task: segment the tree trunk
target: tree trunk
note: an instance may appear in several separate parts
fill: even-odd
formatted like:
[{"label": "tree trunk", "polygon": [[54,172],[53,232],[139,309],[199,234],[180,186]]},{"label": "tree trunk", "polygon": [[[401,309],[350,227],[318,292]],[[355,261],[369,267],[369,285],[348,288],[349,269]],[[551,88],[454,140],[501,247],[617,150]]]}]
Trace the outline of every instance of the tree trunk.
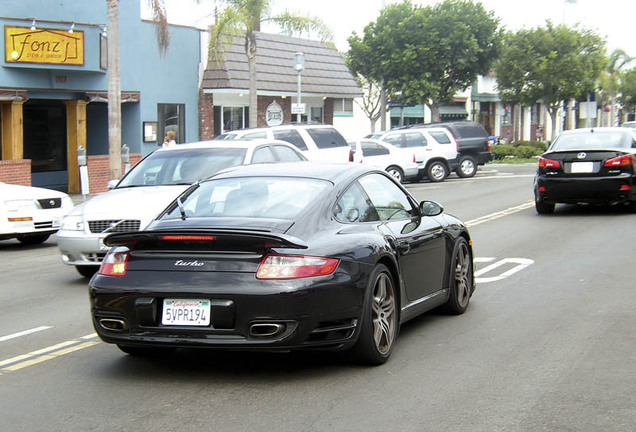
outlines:
[{"label": "tree trunk", "polygon": [[258,102],[257,87],[256,62],[256,41],[254,33],[248,33],[246,36],[246,53],[248,58],[249,76],[249,128],[257,127],[258,123],[258,110],[257,106]]},{"label": "tree trunk", "polygon": [[119,4],[119,0],[107,0],[108,14],[108,70],[107,74],[108,80],[108,131],[109,153],[109,180],[117,180],[121,178],[121,94],[120,69],[119,60],[120,56],[119,33],[119,12],[118,8]]},{"label": "tree trunk", "polygon": [[553,141],[556,137],[558,133],[559,129],[557,120],[559,107],[558,105],[556,106],[548,106],[548,112],[550,116],[552,124],[552,133],[549,141]]},{"label": "tree trunk", "polygon": [[439,105],[436,103],[430,103],[429,107],[431,111],[431,121],[434,122],[439,122],[441,121],[440,114]]}]

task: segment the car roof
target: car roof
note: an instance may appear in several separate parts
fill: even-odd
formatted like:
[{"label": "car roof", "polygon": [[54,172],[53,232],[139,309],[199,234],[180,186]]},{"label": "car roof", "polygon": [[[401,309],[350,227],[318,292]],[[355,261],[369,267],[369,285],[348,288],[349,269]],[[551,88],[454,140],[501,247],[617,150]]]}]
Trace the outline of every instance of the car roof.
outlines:
[{"label": "car roof", "polygon": [[337,184],[350,178],[355,178],[365,173],[372,172],[384,172],[365,165],[356,163],[324,163],[307,161],[309,162],[300,162],[269,164],[260,164],[244,165],[233,167],[223,170],[210,179],[245,177],[295,177],[321,179]]},{"label": "car roof", "polygon": [[300,153],[296,147],[285,141],[273,139],[261,139],[245,140],[238,139],[234,140],[216,140],[202,141],[190,143],[179,144],[172,146],[158,149],[158,151],[177,151],[186,149],[205,148],[254,148],[258,146],[270,144],[281,145],[294,149]]},{"label": "car roof", "polygon": [[580,128],[562,131],[561,134],[567,134],[565,135],[576,134],[585,134],[597,132],[615,132],[627,134],[633,133],[635,132],[628,128],[616,127],[596,127],[592,128]]}]

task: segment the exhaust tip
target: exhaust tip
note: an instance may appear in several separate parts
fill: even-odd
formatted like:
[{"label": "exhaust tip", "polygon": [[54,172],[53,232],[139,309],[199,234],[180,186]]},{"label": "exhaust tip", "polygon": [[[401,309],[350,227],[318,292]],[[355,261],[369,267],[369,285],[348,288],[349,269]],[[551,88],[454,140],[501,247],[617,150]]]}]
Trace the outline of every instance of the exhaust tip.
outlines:
[{"label": "exhaust tip", "polygon": [[122,319],[115,319],[107,318],[109,319],[103,318],[105,319],[100,319],[99,324],[105,329],[110,331],[121,332],[125,331],[127,327],[126,322]]},{"label": "exhaust tip", "polygon": [[286,329],[286,325],[281,323],[255,323],[250,326],[249,333],[251,337],[260,338],[272,338],[277,336],[283,333]]}]

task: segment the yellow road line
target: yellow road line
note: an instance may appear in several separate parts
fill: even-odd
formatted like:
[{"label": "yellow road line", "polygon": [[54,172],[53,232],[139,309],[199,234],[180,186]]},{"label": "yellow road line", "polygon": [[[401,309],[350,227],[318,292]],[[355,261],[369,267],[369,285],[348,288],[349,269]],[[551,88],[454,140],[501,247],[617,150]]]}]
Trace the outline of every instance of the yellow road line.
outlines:
[{"label": "yellow road line", "polygon": [[465,222],[465,226],[470,227],[475,226],[487,222],[525,210],[534,206],[534,202],[535,201],[531,200],[527,202],[518,206],[511,207],[502,211],[493,213],[489,215],[487,215]]},{"label": "yellow road line", "polygon": [[73,352],[99,344],[96,334],[91,334],[82,337],[75,340],[67,341],[22,355],[17,356],[6,360],[0,361],[0,375],[7,372],[17,371],[26,367],[41,363],[48,360],[54,359]]}]

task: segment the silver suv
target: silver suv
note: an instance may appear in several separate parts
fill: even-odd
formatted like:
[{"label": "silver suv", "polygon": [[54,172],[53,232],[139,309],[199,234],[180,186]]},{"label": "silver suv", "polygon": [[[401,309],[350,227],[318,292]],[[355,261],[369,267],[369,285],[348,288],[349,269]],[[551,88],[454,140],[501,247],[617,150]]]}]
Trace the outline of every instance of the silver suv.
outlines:
[{"label": "silver suv", "polygon": [[451,133],[446,128],[418,128],[414,127],[406,129],[396,129],[379,134],[376,139],[392,144],[399,148],[405,148],[413,151],[417,163],[419,168],[419,179],[426,177],[432,182],[442,182],[450,173],[457,160],[458,155],[457,142]]},{"label": "silver suv", "polygon": [[231,131],[215,137],[215,140],[229,140],[240,139],[244,140],[261,139],[275,139],[289,142],[299,149],[310,161],[344,163],[350,161],[350,148],[343,136],[332,125],[316,124],[307,124],[305,125],[284,125]]}]

